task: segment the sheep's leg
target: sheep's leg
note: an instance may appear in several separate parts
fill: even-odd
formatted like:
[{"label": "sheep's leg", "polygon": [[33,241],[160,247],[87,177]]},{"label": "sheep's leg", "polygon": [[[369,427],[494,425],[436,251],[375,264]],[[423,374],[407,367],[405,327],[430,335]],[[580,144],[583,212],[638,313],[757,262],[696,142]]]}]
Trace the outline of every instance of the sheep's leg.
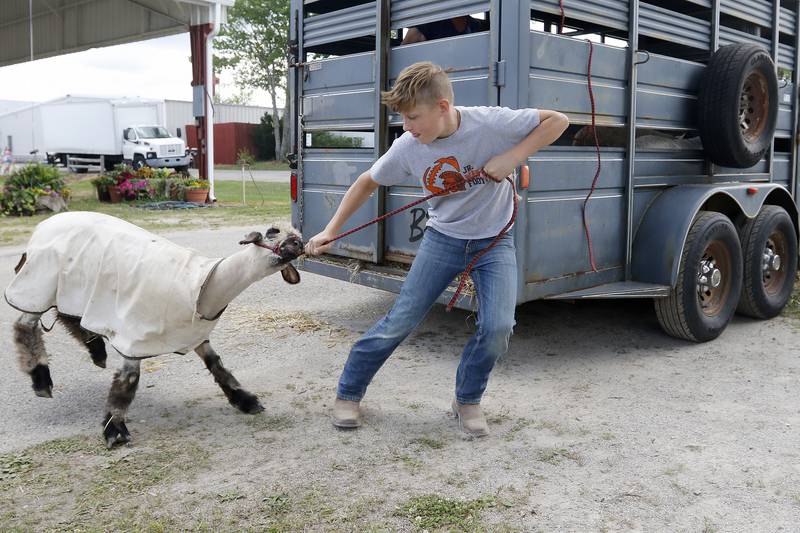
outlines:
[{"label": "sheep's leg", "polygon": [[80,325],[80,318],[70,317],[63,315],[59,315],[60,321],[64,324],[71,335],[77,340],[86,346],[95,365],[101,368],[105,368],[106,364],[107,354],[103,338],[83,329]]},{"label": "sheep's leg", "polygon": [[254,414],[265,410],[255,395],[243,389],[238,381],[222,364],[220,358],[213,349],[208,340],[195,349],[196,353],[200,356],[218,384],[228,399],[229,403],[244,413]]},{"label": "sheep's leg", "polygon": [[18,354],[18,361],[20,369],[31,376],[33,390],[37,396],[51,398],[53,385],[48,365],[48,357],[42,337],[42,331],[39,325],[41,314],[33,313],[23,313],[14,324],[14,340]]},{"label": "sheep's leg", "polygon": [[103,421],[103,436],[109,449],[118,443],[124,443],[131,440],[131,436],[125,424],[127,410],[135,395],[139,381],[140,373],[140,361],[131,359],[123,358],[123,366],[115,372],[107,402],[107,411]]}]

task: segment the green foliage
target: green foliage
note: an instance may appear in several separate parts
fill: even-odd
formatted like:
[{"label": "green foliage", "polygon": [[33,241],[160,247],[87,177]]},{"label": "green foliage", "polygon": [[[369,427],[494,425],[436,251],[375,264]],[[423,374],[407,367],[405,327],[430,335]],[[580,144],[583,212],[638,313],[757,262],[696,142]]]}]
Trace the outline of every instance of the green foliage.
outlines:
[{"label": "green foliage", "polygon": [[[254,128],[253,137],[256,149],[256,155],[258,159],[263,161],[276,159],[275,142],[275,137],[273,123],[273,116],[268,112],[262,116],[260,123]],[[281,128],[284,120],[280,119]]]},{"label": "green foliage", "polygon": [[228,9],[227,22],[215,40],[214,45],[220,56],[214,58],[215,67],[236,69],[237,79],[243,86],[262,89],[272,93],[285,86],[287,67],[286,53],[289,28],[289,3],[284,0],[236,0],[235,5]]},{"label": "green foliage", "polygon": [[481,510],[494,505],[494,498],[482,498],[474,500],[465,501],[443,498],[438,495],[432,494],[421,496],[413,497],[396,511],[396,515],[408,518],[417,528],[428,530],[452,526],[467,530],[473,530]]},{"label": "green foliage", "polygon": [[[285,0],[237,0],[228,10],[227,22],[214,42],[214,47],[219,55],[214,58],[214,65],[217,70],[229,69],[233,71],[236,83],[245,90],[250,89],[263,89],[270,95],[273,106],[277,108],[277,96],[281,91],[286,92],[288,63],[287,56],[290,14],[290,3]],[[273,136],[274,151],[279,151],[280,140]],[[260,159],[275,159],[274,153],[270,158],[267,154],[258,153]]]},{"label": "green foliage", "polygon": [[237,156],[237,165],[245,167],[251,167],[255,162],[255,156],[246,148],[245,148],[238,151]]},{"label": "green foliage", "polygon": [[311,145],[314,147],[331,148],[357,148],[362,147],[363,139],[356,137],[351,137],[344,135],[339,135],[326,131],[320,131],[318,132],[313,132]]},{"label": "green foliage", "polygon": [[15,171],[5,182],[0,200],[0,210],[4,215],[25,216],[30,216],[36,213],[38,206],[37,198],[44,196],[60,196],[66,200],[70,197],[70,190],[66,187],[63,179],[57,169],[51,166],[36,163],[27,165]]}]

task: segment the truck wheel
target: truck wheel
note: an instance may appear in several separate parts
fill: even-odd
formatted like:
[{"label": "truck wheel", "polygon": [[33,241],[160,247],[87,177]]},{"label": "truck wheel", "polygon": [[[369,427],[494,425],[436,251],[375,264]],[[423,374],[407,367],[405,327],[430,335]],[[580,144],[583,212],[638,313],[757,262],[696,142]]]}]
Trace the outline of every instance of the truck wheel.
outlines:
[{"label": "truck wheel", "polygon": [[735,311],[742,287],[742,256],[738,235],[730,219],[720,213],[701,211],[692,223],[681,256],[677,283],[668,297],[655,299],[655,309],[660,324],[666,333],[674,337],[697,342],[704,342],[715,338],[722,333]]},{"label": "truck wheel", "polygon": [[771,145],[777,121],[778,103],[777,79],[774,65],[766,49],[756,44],[737,43],[719,48],[710,59],[698,97],[699,111],[698,127],[703,146],[708,158],[718,165],[737,168],[747,168],[757,164]]},{"label": "truck wheel", "polygon": [[139,154],[135,154],[133,159],[132,166],[133,170],[138,170],[147,165],[143,156]]},{"label": "truck wheel", "polygon": [[792,294],[797,266],[797,238],[793,222],[787,212],[779,206],[765,205],[754,219],[747,221],[740,231],[740,237],[744,261],[744,278],[743,287],[737,310],[741,314],[755,318],[767,319],[777,316],[785,306]]},{"label": "truck wheel", "polygon": [[185,165],[181,166],[175,167],[175,171],[181,173],[187,173],[189,169],[189,167],[188,165]]}]

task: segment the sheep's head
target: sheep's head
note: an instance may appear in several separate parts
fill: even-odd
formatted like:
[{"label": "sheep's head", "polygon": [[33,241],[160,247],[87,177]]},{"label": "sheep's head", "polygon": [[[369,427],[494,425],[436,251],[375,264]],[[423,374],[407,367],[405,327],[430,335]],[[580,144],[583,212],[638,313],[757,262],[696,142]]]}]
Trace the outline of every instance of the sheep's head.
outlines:
[{"label": "sheep's head", "polygon": [[277,223],[269,227],[265,235],[257,231],[249,233],[239,244],[254,244],[271,252],[276,258],[278,263],[286,265],[281,270],[284,279],[290,283],[298,283],[300,279],[298,271],[288,263],[300,256],[304,250],[301,233],[290,225]]}]

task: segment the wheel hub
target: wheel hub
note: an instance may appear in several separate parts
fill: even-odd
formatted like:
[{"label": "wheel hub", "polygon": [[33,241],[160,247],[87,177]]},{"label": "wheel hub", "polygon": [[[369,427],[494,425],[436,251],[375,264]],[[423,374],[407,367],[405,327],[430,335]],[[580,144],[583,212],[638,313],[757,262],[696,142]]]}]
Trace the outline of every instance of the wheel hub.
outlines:
[{"label": "wheel hub", "polygon": [[766,119],[768,112],[769,97],[767,79],[759,72],[752,72],[745,81],[740,94],[739,119],[739,123],[742,134],[750,143],[754,141],[763,133],[766,123]]},{"label": "wheel hub", "polygon": [[771,271],[779,271],[782,263],[781,256],[778,254],[768,245],[765,249],[763,256],[762,269],[765,273]]},{"label": "wheel hub", "polygon": [[702,313],[710,317],[718,316],[724,308],[729,296],[731,285],[731,273],[732,267],[730,254],[723,242],[715,240],[708,245],[699,261],[696,282],[697,300]]},{"label": "wheel hub", "polygon": [[700,263],[700,267],[698,279],[698,291],[701,293],[706,293],[713,289],[718,288],[722,282],[722,273],[719,268],[717,268],[715,260],[712,258],[704,258]]}]

